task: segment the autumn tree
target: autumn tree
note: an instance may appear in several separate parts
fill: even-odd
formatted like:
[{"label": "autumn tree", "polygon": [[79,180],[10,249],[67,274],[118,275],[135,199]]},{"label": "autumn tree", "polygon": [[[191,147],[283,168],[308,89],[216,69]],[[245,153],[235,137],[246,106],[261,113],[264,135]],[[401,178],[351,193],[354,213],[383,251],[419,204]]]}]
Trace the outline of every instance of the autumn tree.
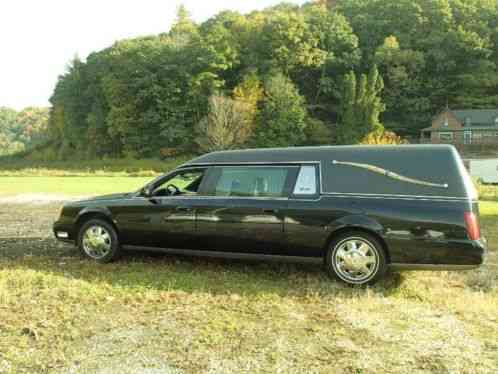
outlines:
[{"label": "autumn tree", "polygon": [[235,148],[245,143],[248,139],[249,134],[246,130],[248,122],[250,109],[247,103],[220,95],[212,95],[209,100],[209,110],[207,115],[198,124],[195,130],[196,136],[195,141],[199,148],[203,152],[207,152],[223,150]]}]

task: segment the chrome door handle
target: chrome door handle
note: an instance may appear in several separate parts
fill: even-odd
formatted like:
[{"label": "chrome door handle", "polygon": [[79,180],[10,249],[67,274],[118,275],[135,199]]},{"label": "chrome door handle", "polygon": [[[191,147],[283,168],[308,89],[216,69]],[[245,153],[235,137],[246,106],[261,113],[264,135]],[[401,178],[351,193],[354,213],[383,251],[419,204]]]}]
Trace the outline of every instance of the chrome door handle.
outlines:
[{"label": "chrome door handle", "polygon": [[278,213],[278,209],[263,209],[263,213],[270,214],[274,214]]},{"label": "chrome door handle", "polygon": [[182,212],[189,212],[193,210],[193,208],[191,207],[178,207],[174,210]]}]

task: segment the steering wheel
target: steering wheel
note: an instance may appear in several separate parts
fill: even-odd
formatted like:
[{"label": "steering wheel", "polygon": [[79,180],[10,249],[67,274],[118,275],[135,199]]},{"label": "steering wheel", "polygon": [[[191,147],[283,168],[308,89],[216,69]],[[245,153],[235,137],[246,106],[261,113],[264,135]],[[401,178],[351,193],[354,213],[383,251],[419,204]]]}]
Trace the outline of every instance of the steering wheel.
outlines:
[{"label": "steering wheel", "polygon": [[172,184],[170,184],[166,186],[166,190],[167,190],[170,196],[172,196],[180,194],[181,191],[180,190],[178,187]]}]

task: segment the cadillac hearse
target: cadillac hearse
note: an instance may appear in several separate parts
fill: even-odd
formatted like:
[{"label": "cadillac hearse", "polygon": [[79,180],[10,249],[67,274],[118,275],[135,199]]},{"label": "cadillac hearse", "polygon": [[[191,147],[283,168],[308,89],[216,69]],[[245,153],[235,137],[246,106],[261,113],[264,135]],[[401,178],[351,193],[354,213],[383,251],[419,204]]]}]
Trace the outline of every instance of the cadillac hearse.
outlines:
[{"label": "cadillac hearse", "polygon": [[126,250],[152,250],[170,253],[233,258],[308,261],[324,264],[326,272],[350,284],[366,284],[379,280],[389,267],[396,269],[469,269],[477,267],[485,261],[486,243],[480,232],[477,193],[455,147],[444,145],[405,145],[400,146],[340,146],[237,150],[210,153],[196,158],[172,171],[155,179],[136,192],[103,196],[65,204],[54,227],[54,234],[59,240],[74,243],[85,256],[102,263],[114,260]]}]

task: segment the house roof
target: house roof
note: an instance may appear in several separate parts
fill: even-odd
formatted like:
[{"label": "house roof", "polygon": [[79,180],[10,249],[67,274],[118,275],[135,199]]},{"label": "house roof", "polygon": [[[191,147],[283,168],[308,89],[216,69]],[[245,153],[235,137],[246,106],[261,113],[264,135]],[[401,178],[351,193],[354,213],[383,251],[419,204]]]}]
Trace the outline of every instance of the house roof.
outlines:
[{"label": "house roof", "polygon": [[477,110],[451,110],[451,111],[459,121],[465,124],[466,118],[470,119],[470,122],[473,129],[476,126],[496,126],[495,122],[498,117],[498,109],[481,109]]},{"label": "house roof", "polygon": [[[421,129],[421,131],[432,131],[436,132],[457,131],[462,131],[467,130],[470,128],[474,130],[489,130],[498,131],[498,109],[476,109],[462,110],[458,109],[454,110],[450,109],[445,110],[452,113],[463,126],[462,129],[438,128],[434,128],[431,126]],[[470,119],[470,126],[466,124],[466,119]]]},{"label": "house roof", "polygon": [[472,130],[489,131],[498,131],[498,126],[472,126],[468,127],[464,127],[457,129],[448,128],[444,127],[440,128],[436,128],[428,127],[421,129],[421,131],[444,132],[460,132]]}]

